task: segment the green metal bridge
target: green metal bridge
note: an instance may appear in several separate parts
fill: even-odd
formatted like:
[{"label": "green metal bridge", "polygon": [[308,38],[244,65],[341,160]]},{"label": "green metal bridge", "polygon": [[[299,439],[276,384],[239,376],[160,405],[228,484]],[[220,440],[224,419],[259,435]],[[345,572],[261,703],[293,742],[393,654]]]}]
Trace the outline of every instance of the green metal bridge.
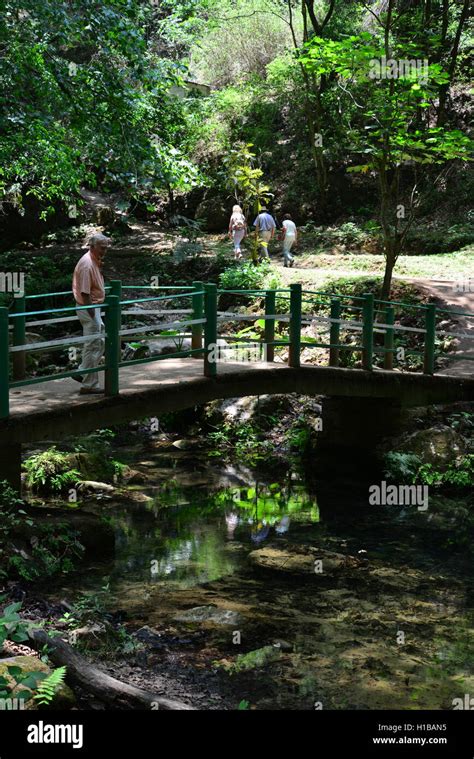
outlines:
[{"label": "green metal bridge", "polygon": [[[225,339],[239,345],[260,345],[266,362],[274,362],[276,348],[288,349],[288,367],[300,367],[302,348],[320,348],[328,350],[328,366],[339,367],[342,350],[359,355],[362,370],[373,371],[377,357],[382,357],[381,366],[386,370],[393,370],[397,356],[403,355],[402,368],[407,355],[422,358],[423,374],[433,375],[435,371],[437,339],[451,336],[463,338],[467,334],[437,329],[437,320],[447,315],[474,319],[474,315],[438,308],[434,304],[420,305],[378,300],[370,292],[362,296],[334,295],[322,292],[303,290],[300,284],[293,284],[287,289],[255,290],[219,290],[216,285],[196,282],[191,286],[153,286],[124,285],[119,281],[112,281],[108,287],[106,301],[100,308],[105,317],[105,364],[81,372],[77,369],[28,378],[25,369],[27,353],[42,351],[64,351],[98,337],[69,336],[36,342],[26,342],[27,330],[33,328],[49,329],[54,325],[72,322],[78,326],[75,306],[56,306],[39,310],[33,308],[36,299],[55,301],[72,293],[66,292],[25,295],[14,299],[11,308],[0,307],[0,420],[9,417],[9,393],[18,388],[98,371],[105,371],[105,396],[114,396],[120,393],[120,370],[126,367],[175,358],[200,357],[203,361],[203,372],[206,377],[215,377],[219,370],[219,359],[225,352],[218,345],[220,323],[264,322],[262,338],[258,339],[225,334]],[[121,343],[131,339],[138,341],[169,336],[170,330],[177,331],[176,343],[191,337],[191,347],[173,352],[132,360],[121,360]],[[231,313],[218,310],[218,301],[221,296],[260,299],[262,306],[260,313]],[[129,317],[159,317],[153,325],[135,327],[123,326],[125,319]],[[326,339],[305,338],[301,329],[308,324],[317,325],[319,333],[326,333]],[[395,337],[410,334],[417,337],[417,347],[403,347]],[[416,327],[404,325],[404,317],[415,315],[423,323]],[[354,334],[356,342],[341,342],[342,332]],[[287,324],[286,334],[275,337],[275,327]],[[150,293],[143,297],[126,297],[130,291]],[[472,356],[461,354],[455,357],[474,361]],[[154,302],[159,308],[148,308]]]},{"label": "green metal bridge", "polygon": [[[440,341],[450,337],[471,338],[471,333],[446,330],[447,316],[462,323],[474,315],[440,308],[433,304],[421,305],[376,299],[372,293],[354,296],[307,290],[297,283],[286,289],[246,290],[224,290],[198,281],[188,286],[123,285],[120,281],[111,281],[100,309],[105,318],[105,363],[87,370],[67,369],[69,352],[99,335],[79,336],[80,327],[70,292],[24,295],[14,298],[10,307],[0,307],[0,457],[18,462],[20,444],[43,439],[59,439],[66,435],[203,403],[216,398],[286,392],[352,398],[373,398],[410,405],[474,400],[474,379],[436,375]],[[122,343],[169,339],[171,334],[177,348],[172,352],[127,359],[122,355]],[[62,353],[57,372],[41,376],[27,377],[27,354],[54,351]],[[68,378],[96,371],[104,373],[104,396],[78,395],[79,386]],[[318,349],[318,367],[301,359]],[[26,341],[31,329],[44,331],[36,342]],[[419,370],[406,372],[408,356]],[[472,355],[456,353],[455,359],[474,360]],[[67,325],[70,335],[54,336]]]}]

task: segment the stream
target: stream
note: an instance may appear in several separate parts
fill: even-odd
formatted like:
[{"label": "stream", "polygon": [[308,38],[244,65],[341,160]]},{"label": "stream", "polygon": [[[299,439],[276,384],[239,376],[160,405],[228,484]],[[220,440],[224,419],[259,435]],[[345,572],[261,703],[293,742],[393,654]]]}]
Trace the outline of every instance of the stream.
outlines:
[{"label": "stream", "polygon": [[[113,662],[102,661],[109,673],[186,700],[197,708],[318,709],[452,709],[452,700],[474,692],[474,641],[471,539],[461,517],[452,516],[454,507],[462,509],[462,501],[451,502],[438,496],[424,514],[412,508],[369,506],[366,483],[311,479],[300,471],[258,480],[249,469],[210,462],[200,451],[134,449],[123,453],[138,471],[146,474],[146,483],[81,503],[80,507],[108,520],[115,534],[115,555],[94,558],[50,590],[51,599],[72,598],[106,588],[108,608],[144,646],[140,652]],[[316,562],[322,557],[323,571]]]}]

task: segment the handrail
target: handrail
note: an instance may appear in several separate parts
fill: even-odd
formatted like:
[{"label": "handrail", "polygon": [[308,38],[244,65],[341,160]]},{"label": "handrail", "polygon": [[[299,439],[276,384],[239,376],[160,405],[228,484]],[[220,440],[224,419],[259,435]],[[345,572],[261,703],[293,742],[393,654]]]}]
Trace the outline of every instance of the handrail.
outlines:
[{"label": "handrail", "polygon": [[[68,295],[71,296],[73,291],[69,290],[67,291],[56,292],[52,293],[38,294],[25,295],[24,297],[27,299],[35,299],[49,297]],[[104,289],[106,291],[111,289],[111,285],[106,285]]]},{"label": "handrail", "polygon": [[104,308],[105,309],[108,307],[106,302],[99,304],[91,304],[82,306],[78,305],[70,307],[60,308],[38,311],[32,311],[16,313],[9,313],[9,318],[15,318],[45,314],[60,313],[81,310],[87,310],[99,308]]},{"label": "handrail", "polygon": [[193,287],[184,285],[182,286],[170,286],[166,285],[162,286],[146,285],[122,285],[122,289],[135,290],[147,289],[166,290],[193,290]]},{"label": "handrail", "polygon": [[186,297],[191,297],[198,294],[200,295],[204,295],[204,291],[198,293],[193,291],[189,291],[191,292],[181,293],[170,296],[161,296],[155,297],[126,300],[121,301],[119,305],[128,305],[136,303],[147,302],[153,302],[161,300],[169,300],[173,298]]},{"label": "handrail", "polygon": [[[9,416],[9,389],[100,371],[105,372],[105,394],[111,396],[120,394],[120,368],[177,357],[202,358],[205,377],[216,377],[220,349],[218,325],[233,321],[262,322],[255,340],[243,335],[224,335],[230,349],[250,344],[266,346],[265,361],[272,363],[276,348],[288,348],[288,366],[296,368],[300,366],[302,350],[315,348],[329,350],[329,366],[339,367],[341,350],[361,354],[362,368],[370,372],[373,368],[374,357],[383,357],[383,368],[391,370],[401,346],[395,343],[395,336],[406,333],[419,337],[422,342],[419,350],[410,344],[404,346],[404,354],[423,357],[423,374],[434,374],[436,358],[440,355],[436,348],[437,336],[474,337],[435,328],[438,314],[467,317],[474,315],[439,308],[434,304],[421,305],[375,299],[371,292],[358,296],[303,289],[301,284],[291,284],[288,288],[222,289],[213,284],[198,282],[189,285],[123,285],[117,279],[106,286],[105,303],[81,306],[77,305],[30,311],[26,308],[27,301],[47,297],[71,295],[71,291],[20,296],[14,300],[11,313],[8,307],[0,307],[0,420]],[[105,362],[97,367],[85,370],[74,369],[47,376],[26,378],[25,357],[28,352],[63,348],[97,339],[97,335],[81,336],[73,335],[31,343],[26,341],[26,329],[31,326],[43,326],[74,321],[74,316],[31,321],[31,317],[69,313],[92,309],[101,309],[105,317]],[[135,334],[138,343],[154,335],[156,339],[165,339],[167,330],[178,330],[179,334],[172,335],[176,342],[175,352],[122,361],[120,353],[121,339]],[[261,314],[224,312],[218,309],[218,297],[223,294],[265,296]],[[186,315],[183,320],[156,321],[145,326],[121,326],[125,317],[169,318],[178,314]],[[409,327],[401,323],[400,309],[410,309],[424,315],[424,322]],[[190,308],[175,308],[167,302],[184,298],[191,298]],[[138,309],[133,305],[166,301],[162,308]],[[289,301],[288,314],[278,314],[278,298]],[[151,291],[148,296],[131,299],[128,291]],[[304,335],[303,327],[312,324],[316,330],[314,338]],[[341,342],[341,332],[352,335],[353,342]],[[190,337],[192,346],[183,349],[180,341]],[[451,358],[474,360],[474,356],[462,355]],[[13,364],[13,380],[9,375],[10,356]],[[128,290],[126,298],[122,299],[123,292]],[[277,324],[281,332],[276,333]]]}]

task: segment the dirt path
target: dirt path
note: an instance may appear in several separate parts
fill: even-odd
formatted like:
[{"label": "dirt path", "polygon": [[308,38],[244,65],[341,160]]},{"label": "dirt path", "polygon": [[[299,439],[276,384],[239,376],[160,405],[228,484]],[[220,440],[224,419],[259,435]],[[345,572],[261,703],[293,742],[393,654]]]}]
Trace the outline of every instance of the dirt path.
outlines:
[{"label": "dirt path", "polygon": [[[456,332],[460,334],[465,333],[466,337],[460,339],[450,365],[438,373],[453,376],[472,377],[474,369],[473,363],[474,357],[474,282],[471,288],[469,280],[464,280],[464,288],[459,287],[462,280],[421,278],[415,278],[401,275],[393,277],[395,280],[416,285],[430,297],[436,300],[439,306],[449,311],[472,314],[472,318],[460,317],[457,321]],[[287,285],[293,282],[302,282],[309,286],[323,289],[328,281],[337,277],[364,278],[372,275],[379,276],[381,272],[358,271],[353,269],[309,267],[302,264],[296,268],[284,268],[279,256],[273,256],[272,261],[279,271],[283,283]],[[458,357],[461,355],[467,356],[464,360]],[[442,321],[437,325],[443,329]]]},{"label": "dirt path", "polygon": [[[456,331],[467,336],[460,338],[452,363],[445,369],[438,373],[464,377],[472,377],[474,366],[472,362],[474,358],[474,291],[470,291],[469,282],[465,282],[467,286],[464,292],[459,292],[459,282],[451,280],[423,279],[412,279],[411,281],[424,289],[433,297],[444,303],[444,308],[449,311],[472,314],[472,318],[458,317]],[[461,355],[468,357],[464,359],[456,358]]]}]

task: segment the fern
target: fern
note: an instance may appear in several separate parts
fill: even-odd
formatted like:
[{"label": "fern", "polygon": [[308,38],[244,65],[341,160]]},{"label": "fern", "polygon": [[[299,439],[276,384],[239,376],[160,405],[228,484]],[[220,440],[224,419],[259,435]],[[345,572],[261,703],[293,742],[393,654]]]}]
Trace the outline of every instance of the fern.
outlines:
[{"label": "fern", "polygon": [[37,690],[33,698],[38,702],[38,705],[49,705],[53,699],[58,687],[63,683],[66,672],[66,667],[63,666],[56,669],[47,677],[39,683]]}]

